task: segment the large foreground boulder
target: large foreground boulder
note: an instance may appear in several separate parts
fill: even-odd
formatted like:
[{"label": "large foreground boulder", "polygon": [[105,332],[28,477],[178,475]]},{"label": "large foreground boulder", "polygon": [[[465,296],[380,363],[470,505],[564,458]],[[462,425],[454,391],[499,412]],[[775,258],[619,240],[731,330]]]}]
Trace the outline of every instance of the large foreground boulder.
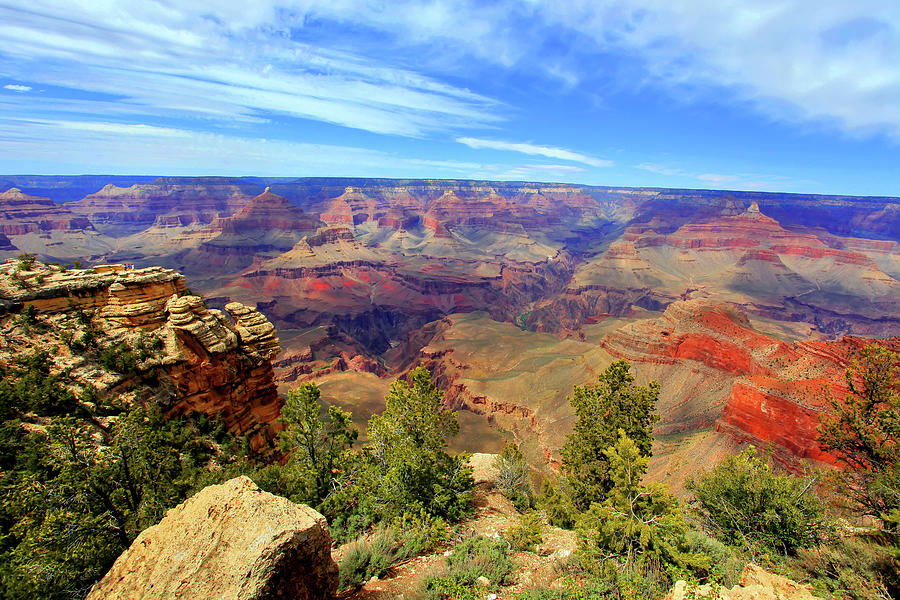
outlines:
[{"label": "large foreground boulder", "polygon": [[117,560],[107,575],[91,589],[87,600],[221,599],[236,600],[322,600],[332,597],[337,585],[337,568],[330,555],[331,538],[324,518],[312,509],[262,491],[248,477],[238,477],[223,484],[208,487],[170,511],[158,525],[146,529]]},{"label": "large foreground boulder", "polygon": [[667,596],[667,600],[686,600],[696,598],[715,598],[719,600],[822,600],[810,592],[808,588],[782,576],[770,573],[755,564],[748,564],[744,570],[738,584],[731,589],[719,588],[715,589],[707,584],[693,588],[684,581],[678,581]]}]

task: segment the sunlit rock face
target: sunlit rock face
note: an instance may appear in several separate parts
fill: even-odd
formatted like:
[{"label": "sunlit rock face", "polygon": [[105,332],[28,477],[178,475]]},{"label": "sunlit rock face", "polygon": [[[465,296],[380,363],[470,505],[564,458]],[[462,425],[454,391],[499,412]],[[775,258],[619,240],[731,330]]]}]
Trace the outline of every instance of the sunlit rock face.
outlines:
[{"label": "sunlit rock face", "polygon": [[[61,269],[37,262],[25,269],[20,260],[11,260],[0,266],[0,317],[15,325],[19,314],[31,307],[43,318],[49,318],[58,325],[42,336],[35,337],[14,327],[4,339],[3,351],[19,353],[55,347],[53,357],[60,369],[71,371],[76,379],[114,394],[152,372],[157,381],[154,399],[169,416],[199,413],[222,418],[230,432],[249,436],[252,450],[271,455],[281,404],[275,385],[272,361],[281,350],[274,326],[257,310],[235,302],[228,305],[225,312],[207,307],[201,297],[187,294],[184,276],[173,270],[161,268],[126,269],[123,265],[99,265],[93,269]],[[140,364],[138,372],[118,375],[106,373],[99,377],[65,340],[80,336],[88,323],[97,338],[91,350],[122,342],[133,344],[138,340],[157,339],[161,350]]]}]

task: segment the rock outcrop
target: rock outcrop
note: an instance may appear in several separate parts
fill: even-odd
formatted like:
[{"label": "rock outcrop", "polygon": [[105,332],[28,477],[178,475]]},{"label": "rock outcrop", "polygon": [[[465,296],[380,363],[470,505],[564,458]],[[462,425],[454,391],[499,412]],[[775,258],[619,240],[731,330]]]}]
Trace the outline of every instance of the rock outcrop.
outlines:
[{"label": "rock outcrop", "polygon": [[715,598],[721,600],[822,600],[818,596],[814,596],[808,588],[782,576],[770,573],[754,564],[750,564],[745,567],[738,584],[730,589],[718,587],[714,589],[712,585],[708,584],[693,587],[683,580],[677,582],[665,599],[669,600],[684,600],[706,598]]},{"label": "rock outcrop", "polygon": [[[62,339],[24,340],[19,352],[56,344],[62,347],[54,359],[60,362],[60,368],[80,375],[85,383],[116,392],[127,388],[133,378],[149,374],[158,381],[155,400],[169,416],[202,413],[222,419],[230,432],[249,437],[252,451],[271,456],[281,405],[274,379],[273,360],[281,349],[275,327],[257,310],[236,302],[228,304],[225,312],[208,308],[201,297],[187,294],[184,277],[176,271],[161,268],[127,269],[122,265],[100,265],[91,269],[67,269],[13,259],[0,266],[0,317],[32,307],[39,314],[61,319],[60,330],[68,329],[69,343]],[[95,341],[84,352],[92,352],[121,343],[132,346],[146,338],[157,339],[162,351],[143,361],[137,374],[107,374],[101,378],[92,370],[85,370],[86,356],[72,350],[71,341],[80,337],[88,326]]]},{"label": "rock outcrop", "polygon": [[310,508],[262,491],[246,477],[238,477],[223,484],[208,487],[167,513],[160,523],[145,530],[117,560],[105,577],[92,588],[87,600],[193,600],[224,599],[237,600],[328,600],[337,588],[337,567],[330,557],[331,538],[324,517]]}]

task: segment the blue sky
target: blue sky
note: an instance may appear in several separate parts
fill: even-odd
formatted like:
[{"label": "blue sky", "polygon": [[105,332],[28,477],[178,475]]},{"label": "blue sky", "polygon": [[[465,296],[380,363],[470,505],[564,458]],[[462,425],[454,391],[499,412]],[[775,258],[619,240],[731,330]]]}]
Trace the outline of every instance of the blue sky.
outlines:
[{"label": "blue sky", "polygon": [[557,181],[603,185],[687,187],[900,196],[900,0],[582,0],[552,1],[256,0],[252,2],[145,0],[0,0],[0,173],[417,177]]}]

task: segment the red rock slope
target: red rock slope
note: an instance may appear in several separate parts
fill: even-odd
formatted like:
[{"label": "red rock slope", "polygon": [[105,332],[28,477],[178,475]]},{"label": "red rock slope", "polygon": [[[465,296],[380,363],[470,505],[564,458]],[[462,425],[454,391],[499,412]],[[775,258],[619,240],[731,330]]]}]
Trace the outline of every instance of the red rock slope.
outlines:
[{"label": "red rock slope", "polygon": [[[700,300],[672,303],[660,318],[627,325],[604,338],[602,345],[610,353],[634,362],[639,370],[642,365],[676,365],[683,371],[700,368],[709,388],[720,390],[721,397],[709,397],[709,406],[723,406],[715,422],[716,430],[742,442],[751,442],[762,447],[771,445],[786,463],[802,457],[832,464],[833,458],[819,450],[816,430],[829,396],[841,397],[846,391],[843,374],[854,352],[869,343],[879,343],[900,350],[900,337],[874,341],[856,337],[846,337],[836,341],[807,341],[787,343],[755,330],[745,314],[727,305]],[[660,425],[665,428],[666,414]]]}]

